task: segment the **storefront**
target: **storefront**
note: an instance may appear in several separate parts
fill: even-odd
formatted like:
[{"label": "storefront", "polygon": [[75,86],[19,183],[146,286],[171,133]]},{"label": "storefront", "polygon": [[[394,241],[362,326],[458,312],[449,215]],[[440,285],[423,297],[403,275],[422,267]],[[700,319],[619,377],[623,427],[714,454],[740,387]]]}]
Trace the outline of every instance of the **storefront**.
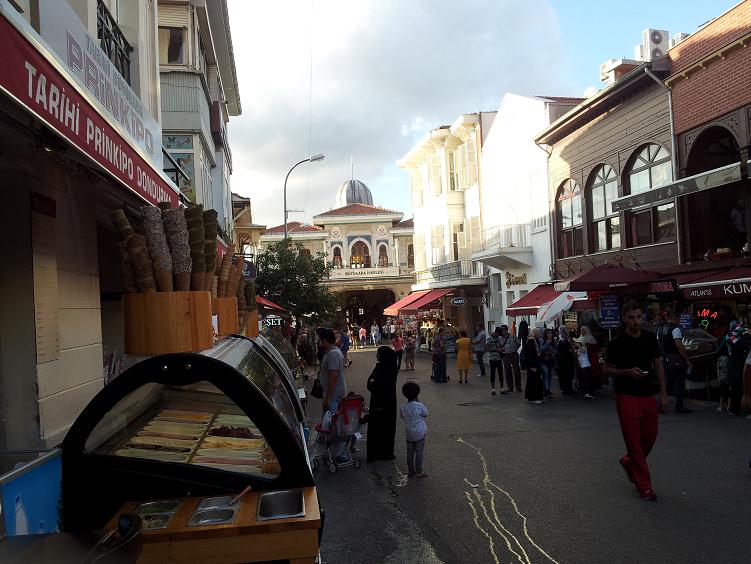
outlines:
[{"label": "storefront", "polygon": [[0,331],[7,336],[0,344],[0,372],[3,376],[0,395],[4,417],[0,427],[0,449],[43,448],[58,444],[82,408],[104,386],[103,363],[113,365],[123,349],[120,267],[116,251],[117,238],[108,216],[115,209],[125,209],[129,215],[137,215],[141,206],[167,202],[174,207],[180,201],[177,189],[162,171],[161,130],[84,27],[67,2],[62,2],[41,21],[41,37],[6,0],[0,0],[0,50],[4,57],[0,70],[0,172],[7,187],[0,213],[8,234],[0,243]]}]

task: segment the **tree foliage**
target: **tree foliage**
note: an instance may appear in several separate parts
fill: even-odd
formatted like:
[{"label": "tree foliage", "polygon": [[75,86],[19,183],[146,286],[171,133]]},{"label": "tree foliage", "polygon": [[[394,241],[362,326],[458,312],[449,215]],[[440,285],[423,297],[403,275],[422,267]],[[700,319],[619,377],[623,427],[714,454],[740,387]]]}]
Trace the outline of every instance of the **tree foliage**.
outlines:
[{"label": "tree foliage", "polygon": [[271,244],[261,251],[257,258],[258,272],[256,282],[257,293],[271,300],[290,311],[297,316],[312,316],[313,320],[331,320],[336,316],[337,300],[324,283],[328,278],[330,268],[326,262],[324,253],[320,252],[313,256],[306,252],[302,243],[288,239]]}]

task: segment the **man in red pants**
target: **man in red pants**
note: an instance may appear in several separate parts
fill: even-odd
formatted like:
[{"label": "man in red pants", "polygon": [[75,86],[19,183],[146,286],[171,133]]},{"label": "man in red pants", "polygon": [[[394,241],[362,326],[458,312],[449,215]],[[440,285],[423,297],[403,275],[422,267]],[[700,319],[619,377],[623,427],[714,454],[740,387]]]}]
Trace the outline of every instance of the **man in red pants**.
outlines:
[{"label": "man in red pants", "polygon": [[[642,313],[637,302],[627,302],[622,309],[622,317],[627,331],[615,339],[608,348],[604,374],[614,377],[617,411],[627,452],[619,461],[643,500],[656,500],[657,496],[652,488],[650,474],[646,459],[657,439],[659,413],[663,412],[668,403],[664,374],[659,347],[655,334],[641,329]],[[654,397],[659,388],[659,407]]]}]

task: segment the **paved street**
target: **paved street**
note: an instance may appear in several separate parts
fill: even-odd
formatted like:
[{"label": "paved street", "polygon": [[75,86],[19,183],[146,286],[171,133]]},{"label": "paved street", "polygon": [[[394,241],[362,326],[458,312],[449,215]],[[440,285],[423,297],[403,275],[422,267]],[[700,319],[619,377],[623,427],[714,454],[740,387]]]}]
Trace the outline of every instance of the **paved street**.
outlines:
[{"label": "paved street", "polygon": [[[452,382],[440,386],[430,381],[430,356],[419,354],[416,372],[400,372],[400,382],[413,377],[422,387],[421,399],[429,409],[426,466],[429,477],[422,482],[406,476],[404,433],[401,420],[397,426],[396,463],[363,464],[362,469],[342,468],[334,476],[320,468],[316,474],[326,520],[321,554],[325,563],[384,562],[609,562],[714,562],[749,562],[748,525],[751,521],[751,472],[749,468],[751,420],[719,414],[710,406],[692,404],[694,415],[664,415],[657,444],[649,459],[658,502],[641,501],[616,461],[624,451],[611,396],[603,393],[593,402],[559,396],[542,406],[527,404],[519,394],[490,397],[488,381],[472,374],[469,386],[456,383],[453,358],[448,360]],[[353,364],[347,375],[349,389],[368,395],[364,384],[375,362],[374,350],[352,351]],[[318,415],[321,403],[313,400],[308,412]],[[365,442],[359,446],[364,462]]]}]

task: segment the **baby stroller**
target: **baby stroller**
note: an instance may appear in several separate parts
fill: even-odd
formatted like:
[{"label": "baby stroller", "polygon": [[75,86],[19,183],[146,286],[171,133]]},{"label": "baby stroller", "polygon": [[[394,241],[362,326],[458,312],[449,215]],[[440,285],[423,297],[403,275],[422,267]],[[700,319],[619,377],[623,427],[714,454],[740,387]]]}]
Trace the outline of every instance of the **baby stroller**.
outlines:
[{"label": "baby stroller", "polygon": [[327,465],[330,473],[334,475],[339,467],[350,466],[359,469],[361,465],[361,459],[356,453],[355,445],[363,422],[361,418],[363,413],[364,398],[352,392],[340,400],[337,410],[330,418],[325,417],[323,422],[315,426],[316,436],[313,446],[312,467],[314,471],[318,468],[321,460]]}]

